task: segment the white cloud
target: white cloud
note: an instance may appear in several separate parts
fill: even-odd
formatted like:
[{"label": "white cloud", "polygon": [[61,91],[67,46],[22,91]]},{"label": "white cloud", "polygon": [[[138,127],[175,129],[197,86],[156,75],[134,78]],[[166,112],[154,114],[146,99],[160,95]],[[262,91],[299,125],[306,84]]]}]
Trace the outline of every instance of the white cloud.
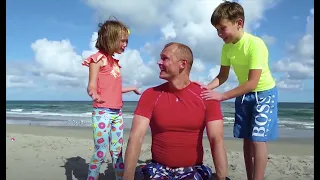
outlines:
[{"label": "white cloud", "polygon": [[283,80],[277,81],[277,87],[281,88],[282,89],[292,90],[293,89],[301,89],[303,88],[302,83],[302,81],[300,80],[291,80],[285,79],[287,80]]},{"label": "white cloud", "polygon": [[273,36],[267,35],[263,35],[262,34],[261,39],[265,40],[264,41],[267,45],[271,45],[275,43],[276,42],[276,38]]},{"label": "white cloud", "polygon": [[[122,54],[117,56],[120,60],[122,67],[123,78],[125,85],[150,86],[161,82],[158,77],[158,67],[156,63],[164,44],[170,41],[177,41],[189,45],[192,49],[195,60],[190,78],[204,82],[209,82],[216,76],[219,70],[220,56],[221,49],[223,42],[217,35],[215,28],[211,25],[210,20],[211,15],[214,9],[222,0],[175,1],[167,0],[160,1],[140,0],[135,1],[129,0],[118,0],[116,4],[110,1],[92,0],[85,0],[85,3],[91,7],[97,14],[100,20],[104,20],[112,16],[124,21],[128,24],[133,33],[145,33],[160,34],[161,37],[145,43],[143,47],[135,49],[128,49]],[[88,73],[88,68],[81,66],[81,62],[92,53],[96,52],[95,43],[98,34],[94,32],[89,42],[89,48],[82,51],[79,55],[75,50],[73,43],[66,39],[60,41],[49,40],[45,38],[37,40],[30,46],[34,52],[36,65],[29,69],[33,74],[43,78],[48,81],[53,82],[60,86],[84,87],[86,85]],[[261,21],[265,20],[264,15],[265,11],[275,6],[279,0],[261,0],[257,1],[247,0],[240,0],[239,3],[243,5],[246,13],[245,28],[249,32],[260,27]],[[227,89],[233,87],[237,84],[237,80],[233,70],[230,70],[229,80],[222,88]],[[143,53],[147,54],[150,58],[150,61],[141,57],[145,57]],[[274,41],[271,36],[267,36],[272,41]]]},{"label": "white cloud", "polygon": [[[70,41],[69,40],[51,41],[45,38],[43,39],[36,40],[31,46],[35,54],[35,60],[36,64],[30,68],[21,69],[17,68],[17,63],[7,65],[7,87],[24,87],[33,85],[33,81],[22,76],[22,72],[28,72],[32,74],[34,78],[37,77],[41,77],[44,82],[47,81],[54,83],[48,86],[57,86],[71,88],[79,87],[83,88],[87,85],[88,79],[88,68],[81,65],[82,61],[90,55],[96,52],[95,44],[97,37],[97,33],[94,31],[89,43],[90,50],[84,50],[81,55],[77,54]],[[155,68],[151,68],[149,64],[144,63],[138,50],[127,49],[123,54],[116,56],[120,59],[120,63],[123,67],[122,70],[124,85],[131,85],[144,86],[159,82],[154,80],[157,76]],[[47,85],[51,83],[43,83]]]},{"label": "white cloud", "polygon": [[202,72],[206,70],[206,68],[204,64],[201,60],[196,58],[197,59],[194,59],[192,67],[192,70],[190,71],[195,72]]},{"label": "white cloud", "polygon": [[78,64],[81,64],[82,58],[79,54],[78,56],[74,50],[74,49],[69,40],[55,41],[51,41],[45,38],[37,40],[33,43],[32,43],[31,47],[35,54],[35,61],[39,64],[39,68],[34,70],[43,73],[52,73],[67,76],[77,76],[82,75],[84,71]]},{"label": "white cloud", "polygon": [[[157,42],[149,42],[145,44],[152,56],[157,56],[162,47],[168,40],[173,41],[173,40],[185,43],[190,46],[195,53],[195,58],[199,58],[204,62],[214,61],[219,62],[219,56],[223,42],[219,38],[216,34],[216,31],[210,22],[210,18],[213,11],[222,1],[220,0],[214,0],[210,1],[206,0],[192,1],[172,1],[168,0],[158,1],[141,0],[137,1],[125,0],[120,0],[115,4],[108,1],[92,0],[84,1],[98,13],[100,17],[107,18],[112,15],[126,22],[138,32],[144,32],[157,29],[161,31],[163,35]],[[244,7],[246,11],[246,23],[245,21],[246,30],[248,31],[259,23],[259,21],[263,19],[263,15],[266,10],[275,6],[278,0],[262,0],[258,1],[246,0],[239,1]],[[153,47],[149,45],[153,43]]]},{"label": "white cloud", "polygon": [[6,88],[18,87],[21,88],[32,87],[34,83],[33,82],[32,80],[27,78],[23,76],[8,75],[7,73],[6,78]]},{"label": "white cloud", "polygon": [[176,37],[176,32],[174,28],[174,24],[172,23],[170,23],[165,26],[166,27],[161,28],[161,32],[163,33],[165,40],[167,40],[172,39]]},{"label": "white cloud", "polygon": [[152,68],[147,64],[144,63],[141,56],[139,51],[138,50],[134,50],[128,49],[123,54],[119,55],[116,56],[116,58],[120,59],[120,64],[122,68],[123,81],[125,85],[136,85],[140,87],[156,83],[154,81],[155,77],[157,77],[157,69]]},{"label": "white cloud", "polygon": [[313,7],[310,11],[310,15],[307,18],[306,31],[305,33],[296,44],[290,45],[288,52],[288,56],[278,61],[273,65],[273,69],[278,72],[282,72],[285,75],[282,80],[278,82],[278,85],[286,89],[289,88],[301,88],[300,83],[301,85],[301,80],[310,79],[314,79],[314,12]]}]

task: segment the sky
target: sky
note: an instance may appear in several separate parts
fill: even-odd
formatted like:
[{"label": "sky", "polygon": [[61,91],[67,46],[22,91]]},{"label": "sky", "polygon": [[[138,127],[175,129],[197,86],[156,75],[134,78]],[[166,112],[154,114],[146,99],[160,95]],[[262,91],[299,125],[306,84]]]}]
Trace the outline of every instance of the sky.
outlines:
[{"label": "sky", "polygon": [[[159,79],[159,69],[157,65],[160,52],[166,43],[174,41],[184,43],[190,46],[194,54],[194,63],[191,73],[191,80],[206,83],[210,82],[219,72],[221,50],[223,42],[217,35],[215,28],[210,24],[210,18],[213,11],[222,0],[212,0],[177,1],[169,0],[156,1],[144,0],[119,0],[115,1],[87,0],[6,0],[6,96],[7,100],[90,100],[86,91],[88,79],[88,68],[81,65],[82,61],[91,54],[97,51],[94,46],[97,36],[98,24],[113,16],[125,23],[130,29],[129,45],[123,54],[116,56],[120,61],[122,68],[123,86],[137,86],[141,92],[149,87],[158,85],[165,82]],[[268,46],[269,52],[269,66],[276,81],[279,92],[279,102],[314,102],[314,0],[297,1],[283,0],[239,0],[245,11],[245,31],[262,38]],[[216,90],[222,92],[229,90],[237,86],[237,81],[234,73],[232,70],[226,83]],[[124,95],[124,100],[138,100],[140,97],[131,92]]]}]

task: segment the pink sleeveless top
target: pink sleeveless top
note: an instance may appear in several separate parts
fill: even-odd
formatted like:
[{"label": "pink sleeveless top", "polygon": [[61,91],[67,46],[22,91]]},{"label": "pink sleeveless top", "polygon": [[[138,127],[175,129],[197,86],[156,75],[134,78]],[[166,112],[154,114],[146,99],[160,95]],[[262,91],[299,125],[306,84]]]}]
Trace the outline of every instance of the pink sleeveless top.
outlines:
[{"label": "pink sleeveless top", "polygon": [[98,103],[94,102],[92,107],[99,108],[97,107],[104,108],[121,109],[123,105],[122,98],[122,78],[120,70],[121,66],[118,64],[119,60],[115,59],[111,56],[107,55],[100,51],[98,51],[98,52],[92,55],[85,59],[82,65],[90,67],[89,66],[90,63],[96,63],[100,61],[102,61],[103,65],[100,69],[98,74],[97,85],[97,93],[103,101],[106,101],[103,103]]}]

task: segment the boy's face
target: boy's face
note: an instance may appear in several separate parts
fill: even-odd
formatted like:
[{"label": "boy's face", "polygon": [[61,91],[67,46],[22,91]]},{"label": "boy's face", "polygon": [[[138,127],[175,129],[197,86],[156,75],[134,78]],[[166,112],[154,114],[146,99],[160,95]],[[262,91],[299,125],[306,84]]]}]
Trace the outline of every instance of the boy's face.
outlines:
[{"label": "boy's face", "polygon": [[217,31],[218,35],[226,44],[234,42],[236,40],[239,33],[239,29],[243,27],[243,20],[241,19],[238,20],[233,23],[232,21],[226,19],[222,19],[219,24],[215,25],[215,27]]}]

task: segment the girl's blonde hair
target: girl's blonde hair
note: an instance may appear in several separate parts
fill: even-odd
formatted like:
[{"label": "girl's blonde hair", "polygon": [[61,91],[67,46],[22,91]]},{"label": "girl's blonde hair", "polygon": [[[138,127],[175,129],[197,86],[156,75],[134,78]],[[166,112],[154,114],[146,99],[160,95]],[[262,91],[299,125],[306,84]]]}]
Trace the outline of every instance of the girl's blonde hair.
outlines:
[{"label": "girl's blonde hair", "polygon": [[111,55],[116,51],[119,46],[120,39],[124,32],[127,35],[129,35],[129,30],[127,26],[123,23],[117,20],[110,20],[110,19],[102,23],[101,23],[97,26],[99,26],[98,37],[95,46],[97,49]]}]

